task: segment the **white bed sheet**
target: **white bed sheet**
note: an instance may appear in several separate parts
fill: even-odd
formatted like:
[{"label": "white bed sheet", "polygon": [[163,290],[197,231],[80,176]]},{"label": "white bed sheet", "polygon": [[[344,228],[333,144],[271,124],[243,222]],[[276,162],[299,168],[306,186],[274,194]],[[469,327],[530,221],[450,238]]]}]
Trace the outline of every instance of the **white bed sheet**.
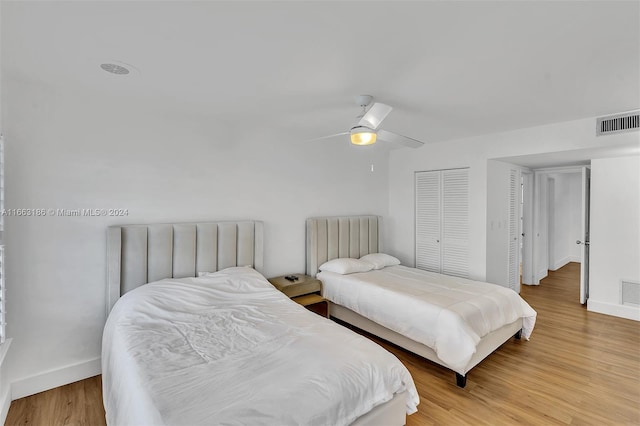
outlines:
[{"label": "white bed sheet", "polygon": [[323,296],[332,302],[345,307],[387,328],[432,348],[443,363],[456,371],[462,371],[475,352],[478,343],[485,335],[521,318],[523,319],[523,335],[528,340],[535,326],[536,312],[515,291],[497,285],[444,275],[404,266],[390,266],[379,270],[343,275],[330,272],[320,272],[317,276],[323,283]]},{"label": "white bed sheet", "polygon": [[103,335],[103,392],[108,425],[196,425],[201,424],[258,425],[345,425],[406,389],[407,414],[415,412],[419,399],[414,383],[408,371],[395,356],[367,339],[303,308],[275,289],[262,275],[250,268],[231,268],[200,278],[168,279],[142,286],[126,294],[117,302],[108,318]]}]

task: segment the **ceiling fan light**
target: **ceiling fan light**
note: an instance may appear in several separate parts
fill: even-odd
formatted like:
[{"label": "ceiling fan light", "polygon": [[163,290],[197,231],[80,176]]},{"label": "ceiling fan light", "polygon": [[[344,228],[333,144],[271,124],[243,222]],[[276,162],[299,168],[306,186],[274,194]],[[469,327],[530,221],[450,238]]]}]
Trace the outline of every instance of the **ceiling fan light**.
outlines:
[{"label": "ceiling fan light", "polygon": [[352,129],[350,137],[351,137],[351,143],[355,145],[370,145],[376,143],[377,136],[375,132],[369,129],[363,128],[355,128],[357,129]]}]

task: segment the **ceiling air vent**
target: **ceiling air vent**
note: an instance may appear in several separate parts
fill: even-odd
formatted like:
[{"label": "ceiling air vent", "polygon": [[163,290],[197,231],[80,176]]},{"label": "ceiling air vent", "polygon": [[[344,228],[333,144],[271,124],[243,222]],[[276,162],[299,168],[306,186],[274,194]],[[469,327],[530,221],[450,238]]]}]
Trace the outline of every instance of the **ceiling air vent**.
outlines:
[{"label": "ceiling air vent", "polygon": [[634,111],[632,112],[628,112],[605,117],[601,117],[597,119],[597,124],[596,135],[598,136],[632,131],[640,129],[640,111]]}]

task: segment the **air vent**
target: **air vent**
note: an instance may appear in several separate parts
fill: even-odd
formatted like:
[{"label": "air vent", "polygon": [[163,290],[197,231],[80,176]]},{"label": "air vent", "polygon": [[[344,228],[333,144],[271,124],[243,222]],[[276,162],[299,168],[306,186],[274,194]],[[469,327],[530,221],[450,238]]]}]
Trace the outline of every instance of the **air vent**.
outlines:
[{"label": "air vent", "polygon": [[636,282],[621,280],[621,301],[623,305],[633,306],[640,307],[640,283]]},{"label": "air vent", "polygon": [[636,111],[632,112],[624,113],[605,117],[597,118],[597,128],[596,132],[597,136],[626,132],[640,129],[640,111]]}]

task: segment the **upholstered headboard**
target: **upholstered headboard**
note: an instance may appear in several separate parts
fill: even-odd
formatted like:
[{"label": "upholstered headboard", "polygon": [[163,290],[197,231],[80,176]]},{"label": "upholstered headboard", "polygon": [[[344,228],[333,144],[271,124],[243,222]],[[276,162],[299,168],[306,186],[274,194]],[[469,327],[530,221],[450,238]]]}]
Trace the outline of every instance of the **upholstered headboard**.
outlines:
[{"label": "upholstered headboard", "polygon": [[108,285],[107,304],[107,314],[122,294],[144,284],[166,278],[196,277],[199,272],[212,272],[234,266],[251,266],[261,272],[263,267],[263,223],[258,221],[242,221],[236,222],[226,221],[220,222],[134,225],[112,226],[108,228],[107,245],[107,281]]},{"label": "upholstered headboard", "polygon": [[370,215],[355,216],[318,217],[306,219],[306,274],[313,276],[317,275],[319,266],[325,262],[337,258],[358,258],[370,253],[376,253],[382,250],[379,231],[382,217]]}]

